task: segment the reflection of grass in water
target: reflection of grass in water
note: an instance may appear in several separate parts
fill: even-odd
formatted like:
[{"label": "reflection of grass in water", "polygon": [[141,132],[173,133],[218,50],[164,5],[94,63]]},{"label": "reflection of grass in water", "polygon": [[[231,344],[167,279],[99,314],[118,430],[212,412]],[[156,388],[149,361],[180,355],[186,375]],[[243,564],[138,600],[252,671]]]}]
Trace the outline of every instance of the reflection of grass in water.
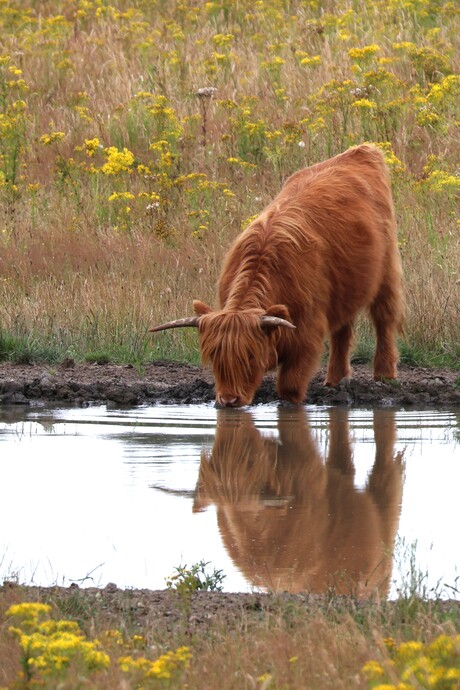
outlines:
[{"label": "reflection of grass in water", "polygon": [[396,588],[397,601],[400,603],[405,603],[410,606],[418,601],[435,600],[446,598],[450,595],[458,595],[460,591],[458,587],[460,576],[456,577],[453,583],[446,583],[439,580],[434,584],[429,585],[429,572],[421,570],[417,563],[417,550],[418,544],[417,540],[408,543],[404,538],[397,537],[395,544],[394,555],[394,567],[399,572],[400,578]]},{"label": "reflection of grass in water", "polygon": [[14,566],[12,561],[8,562],[7,550],[5,550],[0,559],[0,582],[7,582],[15,584],[19,584],[21,581],[21,569]]},{"label": "reflection of grass in water", "polygon": [[[65,575],[61,575],[57,573],[49,559],[42,559],[35,562],[30,561],[27,565],[16,565],[13,560],[8,561],[7,554],[8,550],[7,548],[0,560],[0,582],[3,582],[8,587],[23,586],[38,587],[43,585],[36,584],[36,576],[38,572],[40,581],[45,581],[49,584],[43,586],[52,587],[78,587],[81,585],[86,586],[101,587],[101,580],[97,576],[98,571],[105,563],[101,563],[97,565],[81,577],[76,579],[70,579]],[[47,561],[46,566],[43,566],[43,560]]]}]

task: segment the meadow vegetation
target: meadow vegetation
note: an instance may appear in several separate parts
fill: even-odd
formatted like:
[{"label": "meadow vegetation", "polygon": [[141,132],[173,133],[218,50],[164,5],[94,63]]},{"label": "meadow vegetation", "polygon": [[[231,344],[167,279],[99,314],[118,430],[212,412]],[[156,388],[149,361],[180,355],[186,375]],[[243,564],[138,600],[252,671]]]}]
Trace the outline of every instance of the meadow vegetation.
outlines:
[{"label": "meadow vegetation", "polygon": [[332,596],[308,602],[275,594],[246,601],[229,616],[223,602],[222,615],[209,615],[206,607],[202,611],[199,625],[184,598],[184,592],[165,591],[164,596],[177,597],[183,614],[176,624],[152,611],[138,609],[135,593],[124,592],[116,608],[108,607],[103,594],[89,601],[83,590],[67,590],[66,595],[52,589],[30,596],[30,590],[18,586],[0,588],[0,689],[5,690],[29,690],[36,688],[70,690],[87,687],[98,689],[173,689],[309,690],[458,690],[460,678],[459,602],[423,601],[414,595],[394,602],[366,603]]},{"label": "meadow vegetation", "polygon": [[[42,0],[0,0],[0,359],[19,361],[59,361],[65,358],[141,362],[160,357],[198,360],[196,333],[186,329],[147,337],[149,325],[190,314],[193,297],[215,303],[215,285],[222,258],[231,241],[275,194],[288,174],[367,140],[384,149],[392,174],[407,292],[407,339],[402,345],[403,362],[457,366],[460,358],[460,168],[460,7],[456,0],[172,0]],[[363,323],[359,329],[360,357],[370,352],[371,330]]]}]

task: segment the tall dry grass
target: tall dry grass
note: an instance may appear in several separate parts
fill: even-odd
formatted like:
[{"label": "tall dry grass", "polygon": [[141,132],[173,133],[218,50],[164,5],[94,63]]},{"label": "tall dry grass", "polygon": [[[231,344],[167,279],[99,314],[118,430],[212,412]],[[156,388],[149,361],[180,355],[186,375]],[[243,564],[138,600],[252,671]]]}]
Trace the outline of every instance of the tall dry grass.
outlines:
[{"label": "tall dry grass", "polygon": [[[148,603],[138,606],[142,593],[126,591],[111,597],[102,592],[87,596],[84,590],[45,590],[41,592],[0,587],[0,683],[2,688],[33,687],[72,689],[89,686],[101,690],[107,688],[165,688],[262,690],[267,688],[291,690],[364,690],[376,687],[378,682],[369,682],[362,670],[365,662],[390,663],[390,647],[413,640],[414,644],[429,643],[443,635],[453,637],[458,629],[459,611],[455,603],[423,602],[415,598],[387,604],[355,602],[338,599],[305,602],[292,598],[274,595],[242,602],[241,608],[221,601],[222,608],[194,608],[194,614],[184,607],[181,617],[169,616],[159,619],[155,607],[150,609]],[[69,662],[57,669],[51,648],[41,667],[33,671],[28,681],[21,672],[21,653],[18,638],[9,628],[19,625],[8,613],[10,605],[25,602],[47,601],[51,608],[49,617],[57,621],[70,620],[79,625],[82,636],[110,658],[108,664],[93,668],[77,655],[72,657],[72,645],[77,646],[79,641],[57,636],[53,654],[64,648]],[[128,657],[154,661],[187,646],[190,656],[189,666],[172,669],[170,677],[139,671],[126,672],[120,668],[119,659]],[[451,682],[432,669],[439,685],[418,683],[411,676],[407,685],[380,685],[382,689],[439,687],[454,690],[458,677],[452,667]],[[446,646],[439,650],[439,664],[447,663]],[[170,592],[170,609],[176,611],[175,592]]]},{"label": "tall dry grass", "polygon": [[[183,331],[147,338],[146,329],[154,323],[190,314],[193,297],[213,302],[219,267],[229,242],[278,190],[288,174],[368,139],[384,147],[392,173],[407,291],[407,340],[402,352],[408,361],[458,364],[460,336],[460,227],[459,223],[460,13],[456,3],[441,0],[305,2],[239,1],[182,2],[62,0],[54,3],[8,1],[0,6],[0,356],[20,359],[107,356],[113,359],[136,361],[165,356],[197,358],[196,334]],[[360,339],[369,340],[369,328],[360,328]]]}]

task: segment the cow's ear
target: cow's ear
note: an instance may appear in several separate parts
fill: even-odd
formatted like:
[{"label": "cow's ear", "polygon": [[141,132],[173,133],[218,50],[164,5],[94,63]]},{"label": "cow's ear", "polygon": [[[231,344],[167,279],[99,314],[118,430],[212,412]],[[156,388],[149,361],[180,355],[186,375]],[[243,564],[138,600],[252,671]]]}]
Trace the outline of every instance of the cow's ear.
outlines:
[{"label": "cow's ear", "polygon": [[278,305],[273,305],[267,309],[266,314],[268,316],[274,316],[283,319],[292,323],[292,320],[288,309],[285,305],[281,304],[276,304]]},{"label": "cow's ear", "polygon": [[288,308],[284,305],[272,305],[260,318],[260,325],[266,333],[272,333],[276,329],[280,328],[295,329],[296,327],[292,322]]},{"label": "cow's ear", "polygon": [[203,302],[199,300],[194,300],[193,303],[193,308],[197,316],[201,316],[209,313],[213,310],[208,305]]}]

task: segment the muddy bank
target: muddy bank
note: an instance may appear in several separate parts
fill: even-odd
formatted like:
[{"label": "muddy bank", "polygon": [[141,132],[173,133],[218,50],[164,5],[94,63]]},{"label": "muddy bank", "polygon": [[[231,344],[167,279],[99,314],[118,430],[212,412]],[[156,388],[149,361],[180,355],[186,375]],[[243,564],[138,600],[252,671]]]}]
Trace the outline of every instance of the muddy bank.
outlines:
[{"label": "muddy bank", "polygon": [[[213,378],[210,372],[200,367],[176,362],[160,361],[140,367],[129,365],[78,363],[69,360],[60,365],[20,365],[8,363],[0,363],[0,404],[28,404],[34,402],[69,403],[77,405],[86,405],[92,403],[107,403],[116,405],[167,404],[183,404],[212,402],[214,398]],[[322,386],[325,370],[320,371],[310,384],[305,402],[309,404],[340,404],[370,406],[378,405],[395,406],[428,406],[432,407],[460,405],[460,372],[451,370],[401,367],[398,380],[394,382],[373,382],[370,367],[360,365],[354,367],[352,380],[335,388]],[[254,404],[277,401],[273,375],[266,377],[254,400]]]}]

